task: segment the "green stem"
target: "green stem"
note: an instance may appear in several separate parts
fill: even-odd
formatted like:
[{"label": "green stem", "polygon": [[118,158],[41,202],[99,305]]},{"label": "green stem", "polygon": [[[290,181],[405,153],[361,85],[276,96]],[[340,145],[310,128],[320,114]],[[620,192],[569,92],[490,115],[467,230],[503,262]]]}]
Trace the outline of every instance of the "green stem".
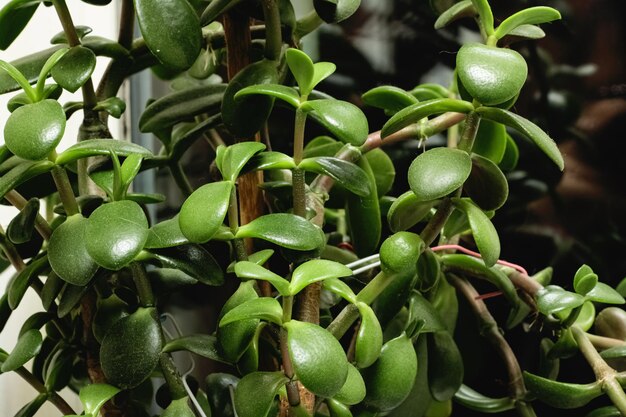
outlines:
[{"label": "green stem", "polygon": [[4,235],[4,230],[0,225],[0,233],[4,237],[0,243],[0,247],[4,254],[6,258],[11,264],[15,270],[19,272],[25,268],[25,263],[12,242],[9,241]]},{"label": "green stem", "polygon": [[134,25],[135,12],[134,5],[132,0],[123,0],[122,3],[120,15],[120,25],[118,35],[118,43],[126,49],[131,49],[133,41]]},{"label": "green stem", "polygon": [[76,413],[68,403],[59,395],[55,392],[49,392],[43,384],[31,373],[24,367],[21,367],[14,371],[23,379],[28,383],[37,391],[40,393],[44,393],[48,395],[47,401],[51,403],[64,415],[75,415]]},{"label": "green stem", "polygon": [[35,91],[28,81],[20,71],[11,64],[0,59],[0,68],[6,71],[20,86],[24,91],[28,97],[33,103],[37,101],[37,95]]},{"label": "green stem", "polygon": [[462,135],[460,140],[458,144],[458,148],[467,152],[471,153],[480,123],[480,115],[475,112],[470,112],[466,117]]},{"label": "green stem", "polygon": [[54,181],[61,201],[68,217],[79,213],[79,208],[70,182],[67,173],[63,167],[56,165],[51,172]]},{"label": "green stem", "polygon": [[183,398],[188,395],[183,383],[180,375],[174,364],[172,357],[166,353],[161,353],[159,357],[159,363],[165,380],[168,386],[171,395],[174,400]]},{"label": "green stem", "polygon": [[[292,182],[293,196],[293,213],[301,217],[306,217],[306,188],[304,171],[300,170],[298,167],[293,170]],[[299,109],[297,109],[295,116],[293,151],[293,158],[296,166],[298,166],[303,159],[304,145],[304,136],[307,114]]]},{"label": "green stem", "polygon": [[439,234],[447,221],[452,212],[454,207],[450,198],[445,198],[439,205],[436,212],[426,225],[420,234],[420,236],[424,242],[426,247],[431,245]]},{"label": "green stem", "polygon": [[[231,195],[229,201],[228,214],[228,222],[231,231],[235,236],[239,228],[239,204],[237,194],[237,190],[234,184],[231,190]],[[239,261],[243,261],[247,260],[248,256],[244,241],[241,239],[235,238],[233,241],[235,252],[236,259]]]},{"label": "green stem", "polygon": [[278,0],[263,0],[262,4],[264,16],[266,33],[265,50],[265,57],[270,60],[277,61],[280,57],[282,46],[282,39],[280,15]]},{"label": "green stem", "polygon": [[151,283],[143,265],[138,262],[134,262],[130,264],[132,272],[133,278],[137,291],[139,297],[140,303],[142,307],[150,307],[155,305],[155,298],[152,289]]}]

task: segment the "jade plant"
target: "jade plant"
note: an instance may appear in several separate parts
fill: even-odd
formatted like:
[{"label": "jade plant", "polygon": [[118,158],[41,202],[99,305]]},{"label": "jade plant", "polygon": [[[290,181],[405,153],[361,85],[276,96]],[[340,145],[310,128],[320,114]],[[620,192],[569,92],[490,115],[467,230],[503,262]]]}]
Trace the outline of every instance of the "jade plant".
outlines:
[{"label": "jade plant", "polygon": [[[411,90],[382,85],[364,93],[360,105],[375,108],[389,118],[380,131],[370,131],[363,108],[320,91],[336,69],[333,62],[315,62],[300,48],[304,39],[321,26],[344,21],[359,9],[359,0],[313,0],[313,10],[297,19],[289,0],[122,0],[118,40],[91,35],[88,27],[75,25],[66,0],[10,0],[0,10],[0,48],[7,49],[41,6],[55,8],[62,31],[46,46],[11,63],[0,60],[0,94],[12,93],[7,120],[1,120],[4,144],[0,149],[0,196],[20,211],[0,234],[4,266],[15,270],[0,303],[0,332],[30,286],[39,295],[43,308],[24,321],[15,345],[0,351],[0,373],[16,372],[40,393],[15,416],[32,417],[47,400],[64,416],[145,416],[149,415],[217,417],[318,416],[382,416],[407,417],[463,415],[467,411],[535,416],[537,403],[556,408],[581,408],[598,396],[607,397],[590,416],[626,416],[626,372],[619,372],[619,359],[626,356],[626,313],[622,309],[624,288],[605,285],[588,265],[581,265],[568,286],[551,285],[551,267],[530,276],[522,266],[502,260],[498,232],[492,221],[509,196],[507,173],[515,169],[519,155],[513,132],[535,144],[560,171],[565,162],[554,140],[532,121],[515,113],[514,105],[528,78],[527,59],[510,44],[545,37],[540,25],[560,19],[560,12],[550,7],[534,6],[495,20],[487,0],[462,0],[441,13],[435,24],[437,30],[469,16],[477,23],[481,41],[463,44],[456,54],[456,67],[448,85],[418,84]],[[172,81],[172,91],[147,103],[138,127],[161,141],[157,154],[124,138],[110,138],[108,117],[120,117],[127,107],[119,88],[131,75],[147,69]],[[464,384],[464,360],[469,349],[454,329],[473,329],[485,345],[492,345],[508,378],[499,397]],[[219,312],[207,333],[182,334],[167,308],[170,297],[188,288],[218,287],[223,297],[207,301]],[[146,169],[169,173],[185,198],[133,191],[133,179]],[[409,189],[393,192],[395,161],[381,148],[412,140],[417,146],[406,175]],[[198,185],[189,181],[182,161],[188,149],[207,141],[213,150],[204,164],[211,178]],[[582,355],[596,376],[583,384],[559,378],[559,361]],[[506,336],[518,328],[532,340],[539,365],[520,362]],[[77,142],[65,150],[57,150],[69,118],[83,118]],[[145,208],[167,201],[178,208],[168,219],[152,219]],[[91,79],[99,55],[111,59],[98,86]],[[205,375],[182,362],[181,351],[190,363],[203,358],[213,365]],[[73,410],[58,392],[68,386],[84,406]],[[506,314],[491,312],[486,298],[499,295]],[[82,102],[66,102],[62,92],[82,91]],[[110,7],[111,0],[82,0],[95,6]],[[463,304],[475,317],[458,315]],[[429,139],[445,134],[446,144]],[[484,287],[493,287],[493,293],[480,295]],[[133,39],[135,22],[142,37]]]}]

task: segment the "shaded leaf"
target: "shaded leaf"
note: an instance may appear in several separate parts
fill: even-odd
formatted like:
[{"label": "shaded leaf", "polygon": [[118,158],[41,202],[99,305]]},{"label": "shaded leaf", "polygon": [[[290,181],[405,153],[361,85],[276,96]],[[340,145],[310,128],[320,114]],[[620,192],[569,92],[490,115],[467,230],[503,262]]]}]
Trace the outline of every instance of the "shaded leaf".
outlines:
[{"label": "shaded leaf", "polygon": [[463,189],[472,200],[483,210],[496,210],[502,206],[507,200],[509,189],[506,177],[494,162],[487,158],[474,154],[472,157],[472,169],[470,175],[464,184]]},{"label": "shaded leaf", "polygon": [[279,302],[273,298],[267,297],[261,297],[248,300],[228,311],[220,320],[220,327],[242,320],[254,319],[258,319],[282,325],[283,310]]},{"label": "shaded leaf", "polygon": [[490,220],[484,212],[467,199],[461,199],[455,198],[453,201],[456,207],[465,212],[469,222],[475,242],[486,266],[493,266],[499,258],[500,254],[500,243],[497,231]]},{"label": "shaded leaf", "polygon": [[285,296],[290,295],[290,283],[286,280],[278,275],[265,268],[259,264],[247,261],[240,261],[235,264],[234,271],[239,278],[243,278],[267,281],[271,283],[278,291],[281,295]]},{"label": "shaded leaf", "polygon": [[20,336],[14,348],[4,361],[0,367],[0,371],[4,373],[14,371],[27,363],[32,358],[39,353],[43,340],[42,336],[39,330],[35,329],[31,329]]},{"label": "shaded leaf", "polygon": [[362,145],[365,141],[369,133],[369,129],[367,119],[361,110],[356,106],[348,102],[331,99],[319,99],[305,102],[300,107],[301,110],[306,112],[312,119],[323,126],[335,137],[343,142],[358,146]]},{"label": "shaded leaf", "polygon": [[94,260],[88,253],[85,240],[89,221],[80,214],[77,214],[66,219],[66,221],[54,230],[49,242],[48,251],[48,257],[50,265],[56,274],[65,281],[73,285],[82,286],[86,285],[91,279],[98,268],[98,264]]},{"label": "shaded leaf", "polygon": [[301,217],[290,214],[282,213],[276,213],[262,216],[239,228],[235,238],[244,238],[249,237],[262,239],[286,248],[304,251],[312,250],[320,248],[325,244],[325,238],[320,228]]},{"label": "shaded leaf", "polygon": [[524,381],[530,393],[537,397],[541,401],[553,407],[563,409],[571,409],[581,407],[602,394],[601,383],[597,381],[589,384],[574,384],[555,381],[540,377],[524,371]]},{"label": "shaded leaf", "polygon": [[411,191],[407,191],[396,199],[392,204],[387,213],[387,220],[391,231],[396,232],[409,229],[427,217],[437,200],[421,202],[416,194]]},{"label": "shaded leaf", "polygon": [[338,158],[320,156],[302,160],[298,167],[306,171],[313,172],[323,175],[328,175],[334,179],[345,188],[355,194],[362,197],[369,195],[368,176],[358,165]]},{"label": "shaded leaf", "polygon": [[86,81],[89,80],[96,66],[96,56],[91,50],[82,46],[74,46],[61,58],[51,70],[51,74],[54,80],[64,89],[73,93],[83,86]]},{"label": "shaded leaf", "polygon": [[171,340],[164,345],[163,352],[168,353],[184,350],[215,361],[228,364],[230,363],[221,353],[217,338],[213,335],[201,334],[194,334],[192,335],[184,336]]},{"label": "shaded leaf", "polygon": [[60,165],[64,165],[74,161],[92,156],[108,156],[112,153],[117,155],[126,157],[132,154],[138,154],[147,157],[151,157],[152,153],[147,149],[135,144],[121,140],[109,139],[90,139],[76,143],[57,156],[55,162]]},{"label": "shaded leaf", "polygon": [[266,417],[270,411],[276,395],[281,387],[290,380],[281,372],[254,372],[245,376],[238,382],[234,397],[234,404],[238,417]]},{"label": "shaded leaf", "polygon": [[559,11],[551,7],[539,6],[524,9],[508,17],[499,25],[495,31],[495,35],[498,40],[505,36],[518,27],[524,25],[535,25],[561,19]]}]

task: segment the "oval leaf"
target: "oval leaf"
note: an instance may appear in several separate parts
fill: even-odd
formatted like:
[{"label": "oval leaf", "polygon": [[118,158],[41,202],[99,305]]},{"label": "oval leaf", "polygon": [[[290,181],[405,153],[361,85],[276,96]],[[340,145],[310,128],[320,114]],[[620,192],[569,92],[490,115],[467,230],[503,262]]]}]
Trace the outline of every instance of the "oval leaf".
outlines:
[{"label": "oval leaf", "polygon": [[377,360],[380,355],[383,343],[383,334],[381,326],[373,310],[365,303],[359,302],[357,305],[361,318],[361,323],[356,337],[355,354],[355,363],[358,368],[367,368]]},{"label": "oval leaf", "polygon": [[4,373],[16,370],[26,364],[31,359],[38,354],[41,348],[43,340],[42,336],[39,330],[35,329],[31,329],[20,336],[15,346],[0,368],[0,371]]},{"label": "oval leaf", "polygon": [[496,263],[500,255],[500,243],[497,231],[490,220],[484,212],[467,199],[456,199],[455,197],[454,202],[455,206],[465,213],[469,222],[473,237],[486,266],[492,266]]},{"label": "oval leaf", "polygon": [[538,310],[543,314],[548,315],[567,309],[572,309],[582,305],[586,301],[584,297],[578,294],[566,291],[560,287],[552,285],[550,285],[539,290],[535,296]]},{"label": "oval leaf", "polygon": [[335,23],[343,21],[352,15],[358,8],[360,6],[361,0],[314,0],[313,3],[316,12],[326,23]]},{"label": "oval leaf", "polygon": [[436,201],[420,201],[416,194],[412,191],[407,191],[393,202],[387,213],[387,219],[391,232],[397,232],[409,229],[425,218],[430,212]]},{"label": "oval leaf", "polygon": [[479,155],[474,154],[472,157],[472,169],[469,177],[464,184],[463,189],[467,194],[481,209],[486,211],[499,209],[506,202],[508,195],[509,189],[507,180],[505,176],[495,163],[488,159]]},{"label": "oval leaf", "polygon": [[254,95],[264,95],[279,99],[291,105],[292,107],[297,108],[300,106],[300,97],[298,93],[294,88],[278,84],[259,84],[246,87],[239,91],[234,96],[235,100],[239,100],[245,96]]},{"label": "oval leaf", "polygon": [[224,315],[221,319],[219,325],[222,327],[241,320],[258,319],[282,325],[282,319],[283,311],[279,302],[273,298],[267,297],[262,297],[249,300],[235,307]]},{"label": "oval leaf", "polygon": [[496,38],[499,39],[511,33],[513,30],[522,25],[535,25],[561,19],[559,11],[550,7],[541,6],[537,6],[524,9],[506,18],[498,27],[495,31]]},{"label": "oval leaf", "polygon": [[237,277],[251,279],[268,281],[276,288],[281,295],[285,296],[290,295],[290,282],[270,271],[259,264],[247,261],[240,261],[235,264],[234,271]]},{"label": "oval leaf", "polygon": [[12,219],[7,228],[6,235],[11,242],[15,244],[21,244],[30,241],[33,236],[33,232],[35,228],[35,223],[40,207],[39,199],[35,198],[31,198],[15,217]]},{"label": "oval leaf", "polygon": [[252,157],[265,149],[265,145],[261,143],[252,141],[245,141],[229,146],[224,150],[218,167],[220,170],[224,179],[234,182],[238,177],[241,170]]},{"label": "oval leaf", "polygon": [[358,146],[362,145],[365,141],[369,133],[368,121],[362,111],[356,106],[348,102],[331,99],[320,99],[308,101],[302,104],[300,108],[307,113],[314,120],[323,126],[334,136],[342,142]]},{"label": "oval leaf", "polygon": [[307,96],[312,91],[313,87],[314,66],[312,61],[308,55],[302,51],[294,48],[290,48],[286,51],[285,55],[287,63],[296,81],[303,96]]},{"label": "oval leaf", "polygon": [[96,65],[96,55],[89,49],[82,46],[75,46],[70,49],[55,65],[51,70],[51,74],[54,80],[62,87],[66,90],[72,92],[76,92],[91,77]]},{"label": "oval leaf", "polygon": [[163,352],[168,353],[184,350],[215,361],[228,364],[230,363],[220,352],[218,341],[216,337],[212,335],[202,334],[192,334],[194,335],[183,336],[169,341],[163,348]]},{"label": "oval leaf", "polygon": [[190,243],[189,239],[184,236],[180,228],[178,214],[175,217],[158,223],[150,228],[148,238],[143,248],[150,249],[156,249],[167,248]]},{"label": "oval leaf", "polygon": [[120,389],[111,385],[103,383],[96,383],[87,385],[80,389],[79,397],[84,408],[85,414],[90,414],[93,416],[97,416],[101,407],[109,400],[119,393]]},{"label": "oval leaf", "polygon": [[463,361],[459,350],[451,335],[446,331],[432,333],[428,337],[428,362],[429,386],[431,394],[436,401],[446,401],[451,399],[461,386],[463,380],[464,370]]},{"label": "oval leaf", "polygon": [[432,201],[446,196],[462,186],[471,173],[472,165],[470,156],[466,152],[456,149],[442,147],[429,150],[420,155],[411,163],[408,173],[408,179],[411,189],[417,197],[419,202],[426,201]]},{"label": "oval leaf", "polygon": [[109,139],[90,139],[79,142],[70,147],[56,157],[55,163],[60,165],[64,165],[76,161],[76,160],[93,156],[109,156],[112,152],[119,156],[128,156],[131,154],[137,154],[143,156],[144,158],[152,156],[152,152],[141,146],[121,140]]},{"label": "oval leaf", "polygon": [[266,417],[271,409],[276,395],[281,387],[290,380],[281,372],[254,372],[245,376],[238,382],[234,397],[234,404],[238,417]]},{"label": "oval leaf", "polygon": [[473,16],[477,14],[477,12],[473,5],[471,0],[464,0],[454,4],[440,15],[434,24],[434,28],[438,30],[446,26],[450,23],[458,19],[465,17],[469,17]]},{"label": "oval leaf", "polygon": [[325,238],[323,233],[320,228],[301,217],[290,214],[282,213],[276,213],[262,216],[245,225],[240,227],[236,234],[236,238],[259,238],[289,249],[293,249],[303,251],[307,251],[322,248],[325,243]]},{"label": "oval leaf", "polygon": [[357,195],[363,197],[369,194],[368,178],[365,172],[355,164],[338,158],[319,156],[321,157],[305,158],[297,167],[303,170],[329,176],[336,180],[340,185]]},{"label": "oval leaf", "polygon": [[292,273],[291,282],[289,285],[289,295],[293,296],[312,283],[328,279],[346,277],[352,275],[352,270],[345,266],[337,262],[320,259],[314,259],[306,262],[297,267]]},{"label": "oval leaf", "polygon": [[184,236],[192,242],[200,243],[204,243],[210,240],[215,234],[223,223],[228,210],[233,183],[229,181],[223,181],[206,184],[194,191],[183,204],[180,211],[179,222],[180,229]]},{"label": "oval leaf", "polygon": [[41,1],[24,1],[14,0],[8,2],[0,11],[0,50],[6,50],[20,34],[26,26],[36,11]]},{"label": "oval leaf", "polygon": [[390,112],[395,113],[411,105],[418,103],[418,100],[412,95],[400,88],[392,86],[380,86],[372,89],[363,94],[362,98],[365,104],[370,106],[379,108]]},{"label": "oval leaf", "polygon": [[332,397],[343,404],[350,405],[354,405],[360,403],[364,398],[366,394],[366,389],[364,380],[357,368],[350,364],[348,366],[348,373],[346,381],[340,391]]}]

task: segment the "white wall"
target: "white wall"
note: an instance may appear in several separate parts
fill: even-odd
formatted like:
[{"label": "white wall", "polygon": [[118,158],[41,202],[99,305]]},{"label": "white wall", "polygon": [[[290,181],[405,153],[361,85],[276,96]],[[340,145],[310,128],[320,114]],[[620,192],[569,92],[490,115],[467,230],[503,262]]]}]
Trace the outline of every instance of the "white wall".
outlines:
[{"label": "white wall", "polygon": [[[40,6],[35,15],[25,30],[7,51],[0,51],[0,60],[11,61],[26,54],[24,53],[49,48],[49,38],[62,30],[53,8]],[[75,25],[85,25],[91,27],[94,34],[116,40],[117,32],[117,1],[106,7],[91,6],[77,0],[70,0],[68,3]],[[14,373],[0,375],[0,417],[11,417],[25,404],[36,396],[35,391]],[[31,289],[17,310],[13,312],[8,324],[0,336],[0,347],[9,351],[14,346],[19,329],[26,318],[36,311],[41,310],[41,302]],[[75,142],[82,114],[77,113],[70,120],[66,129],[64,138],[58,149],[63,150]],[[6,108],[6,103],[12,94],[0,96],[0,142],[3,143],[2,134],[4,123],[9,114]],[[10,208],[0,206],[0,224],[5,228],[17,211]],[[60,416],[60,411],[47,403],[35,416],[42,417]],[[63,395],[79,414],[81,410],[80,404],[71,391],[64,391]],[[107,64],[106,60],[99,58],[94,77],[95,83],[99,80]],[[8,280],[12,273],[8,271],[0,276],[0,296],[4,291]],[[120,138],[121,128],[116,120],[112,118],[111,131],[116,138]],[[64,92],[60,101],[81,101],[79,94],[74,95]],[[1,1],[0,7],[5,5],[7,1]]]}]

